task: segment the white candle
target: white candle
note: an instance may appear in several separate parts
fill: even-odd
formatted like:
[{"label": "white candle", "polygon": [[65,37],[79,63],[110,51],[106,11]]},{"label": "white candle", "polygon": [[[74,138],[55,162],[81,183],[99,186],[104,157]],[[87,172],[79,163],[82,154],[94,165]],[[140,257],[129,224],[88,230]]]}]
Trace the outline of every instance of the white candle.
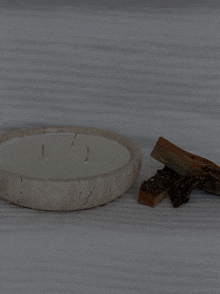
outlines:
[{"label": "white candle", "polygon": [[0,151],[1,168],[20,175],[26,175],[31,177],[44,178],[73,178],[93,176],[108,173],[121,167],[129,161],[130,155],[128,149],[116,142],[103,137],[73,133],[46,133],[48,134],[35,135],[18,138],[16,138],[1,144]]},{"label": "white candle", "polygon": [[12,203],[31,208],[46,210],[57,210],[61,211],[83,209],[102,205],[117,198],[130,188],[136,179],[141,168],[142,156],[141,152],[137,145],[129,139],[116,133],[111,132],[98,129],[73,126],[63,126],[61,127],[54,126],[50,127],[42,127],[34,129],[29,129],[7,134],[0,136],[0,196]]}]

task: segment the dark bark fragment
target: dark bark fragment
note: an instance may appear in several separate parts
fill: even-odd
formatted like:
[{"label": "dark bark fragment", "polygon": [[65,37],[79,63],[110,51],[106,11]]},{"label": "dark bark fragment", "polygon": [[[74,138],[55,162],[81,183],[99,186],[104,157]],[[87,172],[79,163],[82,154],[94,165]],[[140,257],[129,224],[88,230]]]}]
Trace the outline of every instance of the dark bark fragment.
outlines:
[{"label": "dark bark fragment", "polygon": [[156,206],[158,203],[168,196],[168,189],[172,182],[173,182],[180,178],[180,177],[177,173],[166,166],[161,170],[157,170],[157,171],[156,175],[155,175],[146,181],[142,182],[142,184],[139,191],[139,195],[138,202],[152,207]]},{"label": "dark bark fragment", "polygon": [[190,198],[190,194],[194,189],[203,190],[208,193],[218,195],[220,195],[220,167],[214,163],[204,158],[188,152],[178,147],[162,137],[159,138],[151,154],[152,157],[166,165],[162,170],[158,170],[156,175],[149,179],[148,181],[144,181],[139,191],[139,197],[138,202],[144,204],[154,207],[156,205],[165,198],[169,196],[174,207],[177,207],[184,203],[188,202]]},{"label": "dark bark fragment", "polygon": [[184,203],[186,203],[189,201],[192,190],[196,189],[197,185],[200,184],[201,184],[201,182],[199,178],[197,178],[186,176],[187,177],[182,177],[178,180],[170,185],[168,192],[173,207],[178,207]]}]

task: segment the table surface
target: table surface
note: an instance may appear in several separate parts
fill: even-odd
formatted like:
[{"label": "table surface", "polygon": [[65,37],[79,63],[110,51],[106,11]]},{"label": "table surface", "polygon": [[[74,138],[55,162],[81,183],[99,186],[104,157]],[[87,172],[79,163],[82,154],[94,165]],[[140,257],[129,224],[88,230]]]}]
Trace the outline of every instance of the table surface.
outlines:
[{"label": "table surface", "polygon": [[0,1],[1,31],[0,35],[1,67],[0,103],[1,107],[0,134],[25,128],[55,125],[76,125],[100,128],[119,133],[133,139],[141,148],[143,155],[142,169],[134,185],[118,199],[103,206],[87,210],[63,213],[38,211],[13,205],[0,198],[1,231],[0,248],[1,264],[0,271],[1,293],[51,293],[104,294],[143,293],[204,293],[219,294],[220,238],[220,197],[193,190],[189,203],[175,209],[167,198],[153,209],[137,203],[140,184],[164,166],[149,156],[158,138],[162,136],[186,151],[202,156],[220,165],[219,137],[220,77],[220,10],[215,1],[209,1],[210,6],[188,5],[191,0],[175,6],[172,0],[166,8],[163,1],[146,1],[145,5],[140,1],[136,2],[119,0],[117,7],[109,1],[102,1],[103,6],[91,5],[85,0],[72,2],[66,0],[60,5],[55,1],[49,0],[40,5],[35,1],[9,1]]}]

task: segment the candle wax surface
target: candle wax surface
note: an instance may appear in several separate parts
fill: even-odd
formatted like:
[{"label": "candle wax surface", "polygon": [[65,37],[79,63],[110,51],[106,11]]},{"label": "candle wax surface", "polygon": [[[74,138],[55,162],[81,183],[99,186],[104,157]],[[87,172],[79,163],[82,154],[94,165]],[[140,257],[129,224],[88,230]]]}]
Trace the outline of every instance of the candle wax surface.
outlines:
[{"label": "candle wax surface", "polygon": [[127,148],[112,140],[98,136],[69,133],[48,133],[39,135],[25,136],[20,138],[16,138],[5,142],[0,145],[0,162],[1,168],[11,172],[32,177],[43,178],[77,178],[104,174],[118,169],[126,164],[129,160],[131,155]]}]

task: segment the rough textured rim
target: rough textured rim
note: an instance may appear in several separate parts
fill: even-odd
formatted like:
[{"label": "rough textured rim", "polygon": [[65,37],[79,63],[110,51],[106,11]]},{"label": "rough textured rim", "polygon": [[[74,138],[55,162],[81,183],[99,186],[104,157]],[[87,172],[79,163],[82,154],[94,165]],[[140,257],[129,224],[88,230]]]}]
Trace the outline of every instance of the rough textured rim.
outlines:
[{"label": "rough textured rim", "polygon": [[[127,174],[130,179],[130,183],[121,188],[117,195],[112,195],[109,200],[104,202],[100,199],[99,203],[95,205],[89,205],[78,209],[83,209],[93,207],[104,204],[110,201],[115,199],[121,195],[130,188],[130,187],[135,181],[138,175],[141,168],[142,162],[142,154],[140,148],[132,140],[117,133],[100,129],[88,127],[74,126],[56,126],[52,125],[54,126],[41,127],[26,129],[9,133],[4,134],[0,136],[0,145],[5,142],[15,138],[23,137],[24,136],[37,135],[49,133],[75,133],[99,136],[112,140],[127,148],[130,153],[130,159],[125,165],[118,169],[104,174],[99,175],[76,178],[67,178],[65,179],[56,177],[47,179],[44,178],[32,177],[25,175],[20,175],[16,173],[10,172],[4,169],[0,168],[0,190],[1,194],[7,193],[8,188],[7,186],[9,177],[11,181],[16,181],[22,177],[23,181],[40,182],[47,182],[48,187],[52,184],[51,182],[59,183],[63,185],[62,182],[75,182],[79,183],[88,181],[90,185],[93,180],[97,182],[97,180],[106,178],[113,179],[118,175],[123,173]],[[57,209],[41,208],[23,205],[21,200],[15,200],[11,197],[5,197],[5,195],[2,195],[3,198],[15,204],[32,208],[46,210],[70,210],[68,209]],[[75,209],[69,209],[74,211]]]}]

